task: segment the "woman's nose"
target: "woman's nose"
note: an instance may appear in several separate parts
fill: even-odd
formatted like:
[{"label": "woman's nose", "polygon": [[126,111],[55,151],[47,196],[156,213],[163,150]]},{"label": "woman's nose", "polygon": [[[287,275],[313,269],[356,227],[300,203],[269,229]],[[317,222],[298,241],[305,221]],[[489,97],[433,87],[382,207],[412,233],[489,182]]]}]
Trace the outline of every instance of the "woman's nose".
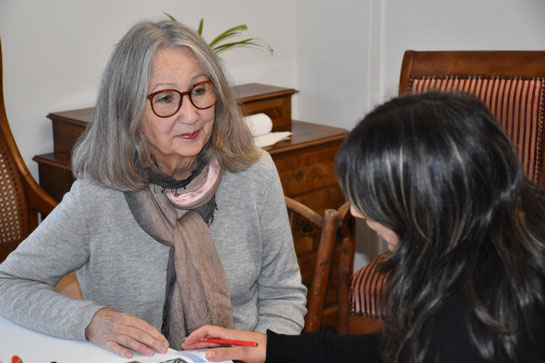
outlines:
[{"label": "woman's nose", "polygon": [[177,115],[177,121],[186,124],[192,124],[197,121],[199,117],[198,110],[192,103],[188,95],[184,95],[182,99],[182,103]]}]

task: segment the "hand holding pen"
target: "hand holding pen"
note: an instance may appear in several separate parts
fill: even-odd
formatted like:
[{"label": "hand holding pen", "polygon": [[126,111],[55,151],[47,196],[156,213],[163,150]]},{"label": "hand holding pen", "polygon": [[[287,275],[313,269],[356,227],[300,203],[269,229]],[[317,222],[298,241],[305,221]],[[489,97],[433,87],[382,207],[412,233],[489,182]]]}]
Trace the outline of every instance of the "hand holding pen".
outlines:
[{"label": "hand holding pen", "polygon": [[[182,349],[194,349],[211,348],[206,353],[206,358],[211,361],[236,360],[241,360],[245,362],[265,362],[267,338],[265,334],[241,330],[227,329],[215,326],[204,326],[193,332],[185,341],[182,345]],[[228,348],[223,345],[230,345]]]}]

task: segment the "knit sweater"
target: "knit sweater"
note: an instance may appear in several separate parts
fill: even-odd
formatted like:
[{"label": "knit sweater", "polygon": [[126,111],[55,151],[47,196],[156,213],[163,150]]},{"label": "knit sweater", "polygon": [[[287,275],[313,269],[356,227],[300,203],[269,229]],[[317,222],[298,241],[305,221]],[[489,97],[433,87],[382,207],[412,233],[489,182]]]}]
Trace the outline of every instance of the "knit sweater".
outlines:
[{"label": "knit sweater", "polygon": [[[132,314],[161,329],[166,281],[166,270],[170,248],[156,241],[140,228],[133,217],[122,192],[101,186],[84,178],[75,182],[62,201],[38,227],[0,266],[0,314],[25,327],[58,337],[84,340],[86,327],[97,310],[108,307]],[[224,268],[230,292],[235,328],[264,332],[268,329],[289,334],[299,334],[304,324],[306,288],[302,284],[286,210],[282,188],[274,163],[268,154],[264,153],[261,159],[244,171],[233,173],[224,171],[216,197],[217,207],[210,230]],[[84,300],[74,300],[58,293],[53,287],[64,275],[76,269]]]}]

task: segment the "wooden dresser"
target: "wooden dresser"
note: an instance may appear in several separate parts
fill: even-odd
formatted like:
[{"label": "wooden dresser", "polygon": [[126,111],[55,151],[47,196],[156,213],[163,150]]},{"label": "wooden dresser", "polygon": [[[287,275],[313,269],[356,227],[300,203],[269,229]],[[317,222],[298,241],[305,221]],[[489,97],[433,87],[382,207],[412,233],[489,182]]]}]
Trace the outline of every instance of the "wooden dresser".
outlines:
[{"label": "wooden dresser", "polygon": [[[320,213],[329,208],[338,208],[344,202],[344,198],[338,186],[333,167],[334,157],[342,141],[348,133],[345,129],[326,126],[291,119],[291,97],[296,91],[295,89],[252,83],[234,87],[244,115],[263,112],[273,120],[273,131],[289,131],[293,133],[290,139],[279,142],[272,146],[265,148],[271,155],[277,167],[285,194],[301,202]],[[53,153],[37,155],[32,159],[38,163],[40,185],[59,202],[74,181],[70,164],[70,154],[77,139],[83,131],[91,117],[93,108],[51,113],[47,117],[51,119],[53,128],[54,149]],[[303,227],[295,231],[295,246],[302,274],[303,281],[307,286],[311,283],[316,249],[316,231]],[[336,288],[339,245],[335,252],[328,286],[323,320],[324,324],[336,326],[336,311],[337,293]]]}]

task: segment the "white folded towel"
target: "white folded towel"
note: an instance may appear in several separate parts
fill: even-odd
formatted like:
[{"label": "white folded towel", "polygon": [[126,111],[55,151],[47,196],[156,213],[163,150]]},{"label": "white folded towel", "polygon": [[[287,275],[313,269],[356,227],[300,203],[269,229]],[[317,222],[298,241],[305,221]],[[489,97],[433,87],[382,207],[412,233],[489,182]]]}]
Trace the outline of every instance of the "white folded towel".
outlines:
[{"label": "white folded towel", "polygon": [[248,126],[251,132],[254,137],[264,135],[269,133],[272,129],[273,124],[271,118],[267,115],[263,113],[260,113],[251,115],[244,117],[244,120]]}]

